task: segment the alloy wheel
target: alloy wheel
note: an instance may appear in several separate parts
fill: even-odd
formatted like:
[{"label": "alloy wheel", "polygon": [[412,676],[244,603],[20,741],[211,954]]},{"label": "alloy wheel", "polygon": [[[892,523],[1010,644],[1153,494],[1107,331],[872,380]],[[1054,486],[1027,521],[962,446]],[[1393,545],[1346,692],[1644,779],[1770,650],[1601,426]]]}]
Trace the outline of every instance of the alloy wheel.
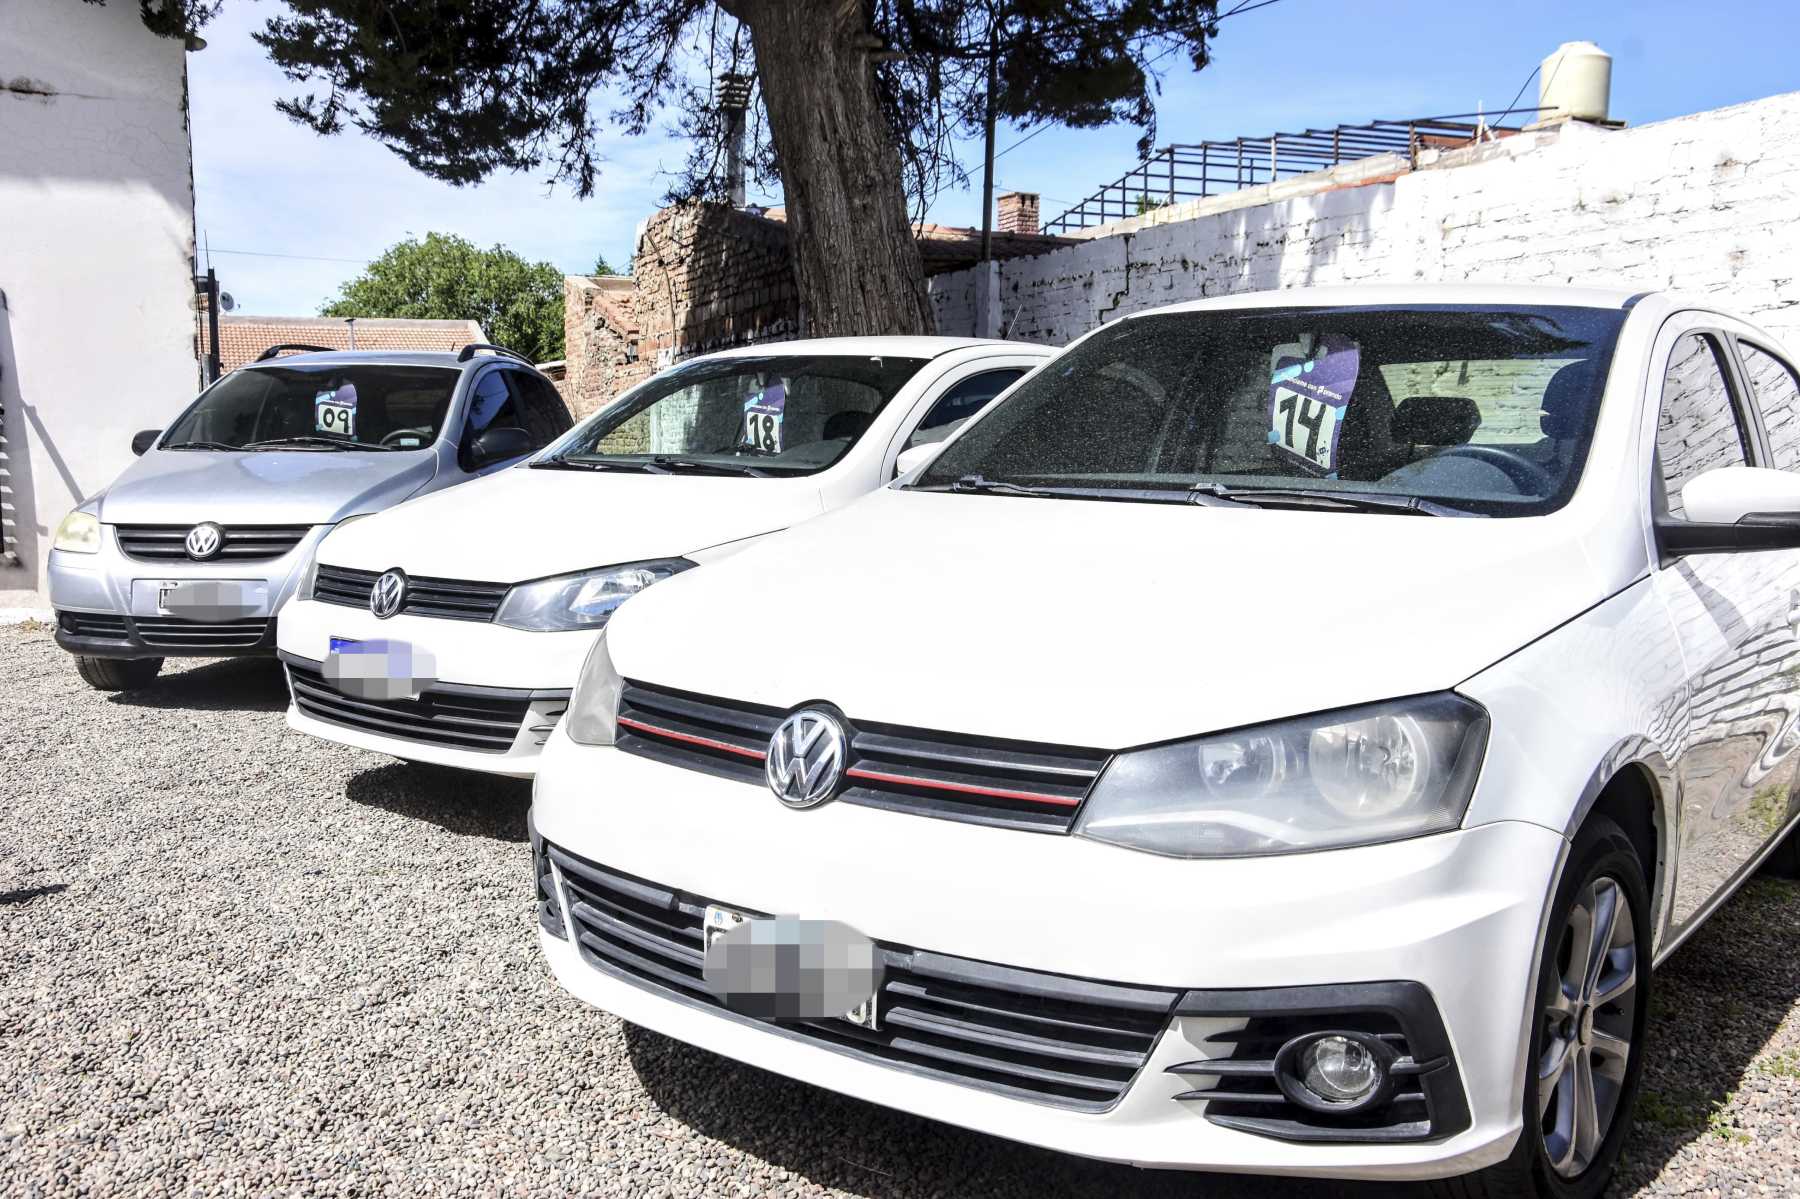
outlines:
[{"label": "alloy wheel", "polygon": [[1537,1091],[1544,1147],[1552,1169],[1565,1178],[1577,1178],[1593,1163],[1612,1128],[1627,1077],[1636,1024],[1635,992],[1639,964],[1634,922],[1627,894],[1615,879],[1603,875],[1590,881],[1577,897],[1564,922],[1555,963],[1556,976],[1547,993],[1540,1020]]}]

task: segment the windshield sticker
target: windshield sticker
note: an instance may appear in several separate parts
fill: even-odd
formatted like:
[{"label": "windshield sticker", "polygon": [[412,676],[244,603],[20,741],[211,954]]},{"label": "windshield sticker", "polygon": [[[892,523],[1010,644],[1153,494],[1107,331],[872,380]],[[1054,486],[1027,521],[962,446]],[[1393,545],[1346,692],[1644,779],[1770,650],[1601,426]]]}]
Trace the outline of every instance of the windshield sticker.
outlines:
[{"label": "windshield sticker", "polygon": [[744,409],[744,424],[739,445],[758,453],[775,454],[782,452],[782,428],[785,409],[786,391],[784,384],[778,380],[769,384],[748,399]]},{"label": "windshield sticker", "polygon": [[1360,347],[1348,338],[1329,334],[1317,339],[1309,335],[1299,341],[1275,347],[1272,353],[1268,439],[1277,458],[1316,475],[1335,477],[1343,419],[1357,380],[1360,363]]},{"label": "windshield sticker", "polygon": [[315,428],[317,432],[354,437],[357,394],[354,384],[346,383],[335,389],[318,391],[315,395]]}]

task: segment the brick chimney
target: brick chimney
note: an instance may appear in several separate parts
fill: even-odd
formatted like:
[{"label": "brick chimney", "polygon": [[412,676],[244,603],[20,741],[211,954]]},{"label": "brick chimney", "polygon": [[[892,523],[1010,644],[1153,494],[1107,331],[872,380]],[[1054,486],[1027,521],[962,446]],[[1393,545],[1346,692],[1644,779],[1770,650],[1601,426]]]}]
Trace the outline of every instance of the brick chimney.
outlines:
[{"label": "brick chimney", "polygon": [[1039,195],[1035,193],[1009,192],[997,196],[998,221],[997,232],[1036,235],[1039,231]]}]

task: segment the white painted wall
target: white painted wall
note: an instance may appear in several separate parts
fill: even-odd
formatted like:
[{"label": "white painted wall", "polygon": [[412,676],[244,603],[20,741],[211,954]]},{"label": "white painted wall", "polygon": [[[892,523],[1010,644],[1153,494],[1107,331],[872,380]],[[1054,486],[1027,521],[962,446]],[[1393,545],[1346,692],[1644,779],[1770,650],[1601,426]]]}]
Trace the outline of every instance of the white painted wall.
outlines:
[{"label": "white painted wall", "polygon": [[152,36],[142,25],[137,0],[113,0],[102,6],[67,0],[3,0],[0,4],[0,293],[0,402],[5,412],[0,484],[6,486],[19,564],[0,561],[0,605],[40,606],[49,538],[67,511],[108,484],[130,460],[131,433],[166,423],[196,392],[198,379],[192,310],[193,191],[185,99],[185,58],[181,42]]},{"label": "white painted wall", "polygon": [[[1429,155],[1419,169],[1389,182],[1282,196],[1314,185],[1287,180],[1272,194],[1194,201],[1192,220],[1173,210],[1123,224],[1122,231],[1048,254],[999,264],[1001,320],[1009,336],[1059,345],[1116,316],[1168,303],[1220,294],[1321,284],[1430,281],[1547,282],[1673,289],[1704,295],[1757,321],[1800,351],[1800,92],[1619,131],[1578,124],[1511,138],[1483,148]],[[975,328],[980,312],[976,272],[934,277],[930,287],[941,333],[962,334]]]}]

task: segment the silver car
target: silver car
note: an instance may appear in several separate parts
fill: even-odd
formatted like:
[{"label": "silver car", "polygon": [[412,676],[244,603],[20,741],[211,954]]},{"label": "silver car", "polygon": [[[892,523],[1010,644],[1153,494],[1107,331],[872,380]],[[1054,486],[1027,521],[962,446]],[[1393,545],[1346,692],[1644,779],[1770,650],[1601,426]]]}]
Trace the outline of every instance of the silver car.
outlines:
[{"label": "silver car", "polygon": [[302,346],[277,346],[208,388],[165,429],[138,433],[131,448],[141,457],[102,492],[82,503],[59,527],[50,556],[48,582],[59,644],[75,655],[79,673],[94,688],[112,691],[144,686],[156,676],[165,657],[274,655],[274,614],[293,589],[319,540],[336,524],[502,469],[560,437],[573,424],[557,389],[524,358],[496,346],[468,346],[459,353],[328,351]]}]

